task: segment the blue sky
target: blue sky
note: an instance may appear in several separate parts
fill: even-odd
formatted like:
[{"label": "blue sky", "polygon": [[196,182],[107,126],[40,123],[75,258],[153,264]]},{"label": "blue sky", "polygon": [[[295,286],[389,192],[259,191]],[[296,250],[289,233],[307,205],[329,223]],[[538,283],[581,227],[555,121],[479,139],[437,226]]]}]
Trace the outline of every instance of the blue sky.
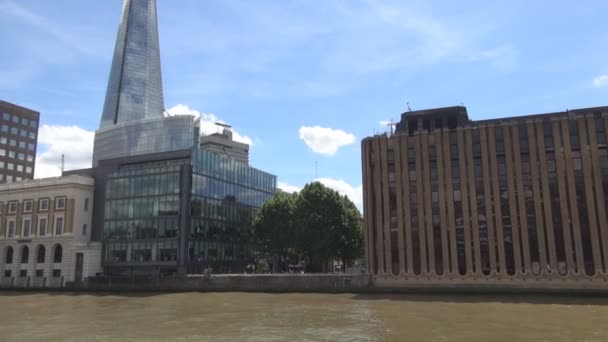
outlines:
[{"label": "blue sky", "polygon": [[[360,139],[386,129],[380,121],[398,120],[408,101],[413,109],[466,104],[471,119],[477,119],[557,111],[608,104],[608,2],[602,1],[506,1],[496,4],[485,1],[409,1],[337,0],[333,1],[245,0],[158,0],[162,68],[166,107],[176,111],[201,112],[204,120],[222,120],[233,125],[243,140],[251,141],[251,164],[277,175],[282,186],[293,190],[318,177],[333,187],[361,202]],[[65,154],[68,168],[89,166],[93,133],[99,123],[122,4],[122,0],[92,1],[62,0],[0,0],[0,98],[41,111],[41,123],[36,177],[57,175],[60,155]]]}]

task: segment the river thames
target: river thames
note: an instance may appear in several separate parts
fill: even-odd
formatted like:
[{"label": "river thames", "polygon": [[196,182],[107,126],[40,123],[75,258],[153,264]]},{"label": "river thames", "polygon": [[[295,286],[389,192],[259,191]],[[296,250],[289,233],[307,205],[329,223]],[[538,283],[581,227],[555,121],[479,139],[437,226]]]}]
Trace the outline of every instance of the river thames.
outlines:
[{"label": "river thames", "polygon": [[459,296],[312,294],[189,293],[173,294],[84,294],[0,292],[0,341],[269,341],[608,341],[608,299],[578,298],[495,296]]}]

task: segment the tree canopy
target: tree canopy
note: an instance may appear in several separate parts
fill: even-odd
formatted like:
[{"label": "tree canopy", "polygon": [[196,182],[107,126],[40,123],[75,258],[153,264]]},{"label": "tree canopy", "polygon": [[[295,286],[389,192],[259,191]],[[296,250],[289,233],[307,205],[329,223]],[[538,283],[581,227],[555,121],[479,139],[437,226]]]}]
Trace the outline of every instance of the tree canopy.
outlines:
[{"label": "tree canopy", "polygon": [[360,213],[352,201],[346,197],[318,182],[313,182],[305,186],[301,192],[292,194],[278,193],[272,198],[264,203],[257,217],[255,227],[255,235],[259,250],[271,256],[285,257],[295,255],[301,260],[305,260],[309,271],[322,271],[325,264],[332,259],[340,259],[346,261],[353,260],[362,256],[363,252],[363,237]]}]

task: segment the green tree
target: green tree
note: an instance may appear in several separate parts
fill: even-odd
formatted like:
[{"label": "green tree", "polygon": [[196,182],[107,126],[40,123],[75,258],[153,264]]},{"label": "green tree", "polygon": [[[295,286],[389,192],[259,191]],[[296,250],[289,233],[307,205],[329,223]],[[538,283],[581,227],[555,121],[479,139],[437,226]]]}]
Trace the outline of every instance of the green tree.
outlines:
[{"label": "green tree", "polygon": [[270,256],[287,256],[295,246],[293,218],[297,194],[291,194],[280,192],[268,200],[264,203],[256,218],[254,227],[255,229],[255,239],[259,251]]}]

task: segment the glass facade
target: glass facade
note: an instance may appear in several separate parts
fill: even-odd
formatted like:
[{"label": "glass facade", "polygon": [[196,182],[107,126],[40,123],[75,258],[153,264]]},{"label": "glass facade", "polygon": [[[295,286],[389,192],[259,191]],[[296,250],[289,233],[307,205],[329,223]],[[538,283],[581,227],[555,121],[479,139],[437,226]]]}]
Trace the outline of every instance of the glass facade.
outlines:
[{"label": "glass facade", "polygon": [[[187,248],[188,273],[199,273],[209,266],[217,272],[242,272],[247,264],[253,261],[254,252],[253,239],[253,221],[261,204],[275,193],[277,177],[242,163],[234,161],[225,156],[194,148],[191,159],[179,159],[121,166],[107,177],[104,222],[104,262],[110,274],[128,272],[174,272],[180,263],[180,236],[187,237],[183,248]],[[187,189],[184,184],[192,184]]]},{"label": "glass facade", "polygon": [[100,160],[148,154],[190,149],[198,145],[199,125],[193,116],[183,115],[185,116],[165,117],[158,119],[140,121],[113,126],[108,129],[98,130],[95,135],[93,162],[93,166],[97,166]]}]

